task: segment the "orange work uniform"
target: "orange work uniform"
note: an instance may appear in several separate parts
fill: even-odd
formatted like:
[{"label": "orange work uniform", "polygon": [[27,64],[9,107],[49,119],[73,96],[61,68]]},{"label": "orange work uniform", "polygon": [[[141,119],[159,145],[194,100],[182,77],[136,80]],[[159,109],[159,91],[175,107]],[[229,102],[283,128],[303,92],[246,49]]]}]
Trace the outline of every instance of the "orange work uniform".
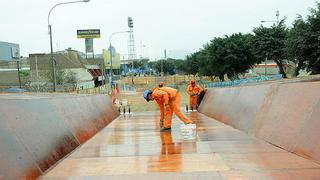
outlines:
[{"label": "orange work uniform", "polygon": [[187,92],[189,95],[189,104],[192,109],[197,109],[198,103],[197,105],[198,101],[197,103],[198,94],[199,96],[200,94],[203,90],[204,89],[200,86],[196,85],[195,86],[189,85],[187,88]]},{"label": "orange work uniform", "polygon": [[161,121],[162,119],[164,123],[163,126],[166,128],[170,128],[172,120],[173,112],[184,122],[184,123],[189,124],[193,122],[185,116],[180,110],[181,95],[180,94],[176,89],[168,87],[164,87],[160,88],[155,88],[151,96],[158,104],[160,108],[161,117]]}]

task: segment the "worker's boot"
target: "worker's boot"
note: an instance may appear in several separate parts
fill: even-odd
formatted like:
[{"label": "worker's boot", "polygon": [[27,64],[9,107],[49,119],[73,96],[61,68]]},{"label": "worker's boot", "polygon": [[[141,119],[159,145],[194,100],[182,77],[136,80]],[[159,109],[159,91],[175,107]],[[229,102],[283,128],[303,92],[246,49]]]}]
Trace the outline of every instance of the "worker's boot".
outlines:
[{"label": "worker's boot", "polygon": [[171,131],[171,127],[164,127],[159,130],[162,132],[164,132]]}]

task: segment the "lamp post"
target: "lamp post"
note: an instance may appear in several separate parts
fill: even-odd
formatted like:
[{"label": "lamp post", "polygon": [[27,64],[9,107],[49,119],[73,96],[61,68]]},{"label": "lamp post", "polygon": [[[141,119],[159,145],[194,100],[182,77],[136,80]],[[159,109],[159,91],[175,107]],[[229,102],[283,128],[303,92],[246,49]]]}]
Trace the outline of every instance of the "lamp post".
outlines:
[{"label": "lamp post", "polygon": [[18,76],[19,83],[19,87],[21,90],[22,86],[21,88],[21,83],[20,70],[20,60],[17,60]]},{"label": "lamp post", "polygon": [[261,23],[278,23],[278,21],[261,21]]},{"label": "lamp post", "polygon": [[[118,31],[120,32],[115,32],[110,35],[109,38],[109,44],[110,42],[109,46],[110,60],[110,73],[109,71],[110,79],[110,84],[112,90],[113,73],[113,52],[112,54],[113,49],[111,41],[112,37],[117,34],[128,33],[130,33],[130,31]],[[106,78],[106,74],[104,74],[105,76],[105,80]]]},{"label": "lamp post", "polygon": [[50,39],[50,47],[51,55],[50,55],[52,70],[53,86],[53,92],[57,91],[56,90],[56,66],[55,61],[53,56],[53,52],[52,37],[52,28],[50,22],[50,17],[51,13],[55,7],[56,8],[58,6],[66,4],[70,4],[84,2],[88,2],[91,0],[77,0],[79,1],[74,1],[59,3],[53,6],[50,10],[48,14],[48,27]]},{"label": "lamp post", "polygon": [[[276,12],[276,16],[277,20],[275,21],[265,21],[265,20],[260,22],[263,24],[264,23],[276,23],[278,26],[280,22],[279,20],[280,12],[278,9]],[[267,76],[267,65],[268,55],[266,55],[265,62],[265,76]]]},{"label": "lamp post", "polygon": [[[275,23],[279,24],[278,17],[278,13],[277,16],[277,21],[261,21],[262,24],[267,23]],[[267,76],[267,65],[268,55],[266,55],[265,62],[265,76]]]},{"label": "lamp post", "polygon": [[[266,55],[265,60],[265,76],[267,76],[267,65],[268,55]],[[264,23],[278,23],[278,19],[277,21],[261,21],[262,25]]]},{"label": "lamp post", "polygon": [[[268,55],[266,55],[266,57],[264,61],[264,76],[267,76],[267,67]],[[261,21],[261,24],[266,23],[279,23],[278,20],[276,21]]]}]

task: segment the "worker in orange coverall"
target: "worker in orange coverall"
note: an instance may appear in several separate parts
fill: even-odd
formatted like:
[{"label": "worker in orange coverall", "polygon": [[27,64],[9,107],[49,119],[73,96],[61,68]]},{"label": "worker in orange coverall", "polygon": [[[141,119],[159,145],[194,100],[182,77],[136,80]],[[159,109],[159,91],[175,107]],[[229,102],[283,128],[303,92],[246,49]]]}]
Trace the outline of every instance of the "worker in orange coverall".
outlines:
[{"label": "worker in orange coverall", "polygon": [[184,115],[180,110],[181,97],[180,93],[176,89],[168,87],[164,87],[160,88],[155,88],[153,91],[149,90],[144,91],[144,97],[148,102],[154,100],[156,101],[160,108],[161,117],[160,121],[160,125],[161,131],[170,131],[171,127],[173,112],[186,124],[192,124],[193,122]]},{"label": "worker in orange coverall", "polygon": [[190,84],[187,88],[187,90],[186,90],[189,95],[189,103],[191,110],[197,109],[198,107],[198,97],[203,90],[203,88],[201,86],[197,85],[195,80],[191,80],[190,83]]},{"label": "worker in orange coverall", "polygon": [[158,84],[159,89],[160,88],[164,86],[166,84],[162,81],[161,80]]}]

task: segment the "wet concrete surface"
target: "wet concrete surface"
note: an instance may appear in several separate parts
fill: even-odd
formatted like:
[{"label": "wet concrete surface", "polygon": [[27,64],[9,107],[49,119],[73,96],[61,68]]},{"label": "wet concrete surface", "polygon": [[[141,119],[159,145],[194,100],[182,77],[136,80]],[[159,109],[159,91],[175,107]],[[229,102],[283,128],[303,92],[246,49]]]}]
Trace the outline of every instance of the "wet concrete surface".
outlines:
[{"label": "wet concrete surface", "polygon": [[159,116],[157,113],[150,113],[134,114],[130,117],[122,115],[101,131],[53,168],[44,176],[40,179],[160,179],[320,179],[320,165],[310,160],[298,156],[242,132],[196,112],[188,114],[197,124],[197,136],[195,140],[183,140],[180,134],[179,124],[182,122],[176,119],[173,122],[173,127],[171,132],[159,132],[158,122]]}]

